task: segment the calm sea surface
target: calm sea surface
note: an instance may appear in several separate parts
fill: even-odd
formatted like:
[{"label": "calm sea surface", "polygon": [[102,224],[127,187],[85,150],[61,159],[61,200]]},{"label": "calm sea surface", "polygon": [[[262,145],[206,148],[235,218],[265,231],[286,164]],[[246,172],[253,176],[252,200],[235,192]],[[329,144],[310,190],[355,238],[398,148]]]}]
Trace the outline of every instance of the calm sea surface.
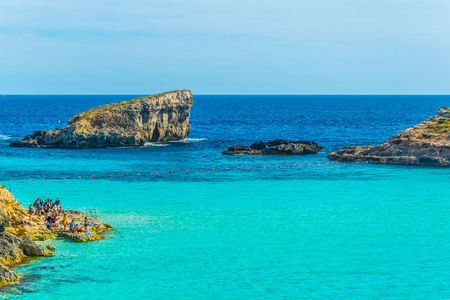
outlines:
[{"label": "calm sea surface", "polygon": [[[81,244],[61,239],[46,242],[56,246],[56,257],[33,260],[14,269],[27,278],[18,285],[2,289],[0,296],[6,299],[127,299],[150,298],[156,299],[243,298],[289,299],[304,298],[347,298],[450,299],[450,168],[394,166],[327,162],[327,153],[346,145],[368,145],[380,143],[394,134],[436,114],[438,108],[450,105],[450,96],[195,96],[191,117],[192,130],[188,140],[177,142],[154,144],[139,148],[93,149],[32,149],[8,148],[9,143],[37,130],[64,127],[71,116],[99,105],[131,99],[139,95],[109,96],[16,96],[0,97],[0,184],[6,185],[22,203],[29,204],[37,198],[60,198],[65,208],[84,210],[96,208],[102,220],[113,225],[114,229],[103,241]],[[299,157],[268,157],[224,156],[220,153],[231,145],[277,138],[312,140],[325,147],[319,154]]]}]

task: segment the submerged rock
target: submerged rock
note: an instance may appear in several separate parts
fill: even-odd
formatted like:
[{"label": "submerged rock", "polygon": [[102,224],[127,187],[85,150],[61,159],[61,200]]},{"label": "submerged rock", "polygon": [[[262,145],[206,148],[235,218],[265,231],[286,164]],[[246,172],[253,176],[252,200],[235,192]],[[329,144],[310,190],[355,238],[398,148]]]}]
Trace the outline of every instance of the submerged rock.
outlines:
[{"label": "submerged rock", "polygon": [[33,135],[26,136],[23,140],[12,142],[10,147],[38,147],[61,148],[106,147],[131,146],[142,146],[147,142],[172,141],[185,139],[190,131],[189,117],[193,101],[191,90],[179,90],[112,104],[100,106],[74,116],[68,121],[69,125],[62,129],[36,131]]},{"label": "submerged rock", "polygon": [[345,162],[365,162],[383,164],[422,165],[450,166],[450,108],[444,107],[439,110],[437,116],[432,117],[413,127],[407,129],[395,135],[390,139],[386,140],[383,144],[374,146],[353,146],[345,147],[335,152],[330,153],[328,157],[331,160],[337,160]]},{"label": "submerged rock", "polygon": [[233,155],[292,155],[315,154],[324,148],[319,146],[315,142],[307,141],[294,141],[288,140],[278,139],[271,141],[266,142],[264,141],[260,141],[256,142],[249,146],[238,145],[234,146],[228,148],[228,150],[222,152],[222,154]]}]

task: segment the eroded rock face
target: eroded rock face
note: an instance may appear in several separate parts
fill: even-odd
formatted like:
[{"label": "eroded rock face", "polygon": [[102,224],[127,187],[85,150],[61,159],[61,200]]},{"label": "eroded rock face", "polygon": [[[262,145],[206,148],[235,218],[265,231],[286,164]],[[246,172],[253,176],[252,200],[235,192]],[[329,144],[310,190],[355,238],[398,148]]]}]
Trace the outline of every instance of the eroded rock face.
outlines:
[{"label": "eroded rock face", "polygon": [[390,139],[386,140],[383,144],[374,146],[353,146],[345,147],[335,152],[330,153],[328,158],[332,160],[347,162],[364,162],[384,164],[423,165],[450,166],[450,109],[446,107],[439,109],[437,116],[432,117],[413,127],[407,129],[395,135]]},{"label": "eroded rock face", "polygon": [[18,283],[21,278],[20,276],[6,267],[0,265],[0,285],[6,285],[11,284]]},{"label": "eroded rock face", "polygon": [[[53,247],[44,248],[31,239],[41,240],[50,239],[58,236],[68,238],[78,242],[85,242],[89,241],[100,240],[104,238],[100,233],[112,229],[111,225],[103,223],[100,219],[93,217],[88,217],[88,224],[91,234],[85,235],[86,234],[71,233],[63,230],[62,225],[58,229],[50,230],[45,227],[42,216],[33,216],[30,222],[31,226],[20,224],[20,219],[26,212],[22,206],[4,186],[0,186],[0,225],[3,231],[0,234],[0,285],[5,284],[16,283],[21,277],[2,265],[9,266],[19,262],[26,257],[49,256],[55,255],[49,250]],[[69,219],[74,221],[84,230],[84,213],[74,210],[66,210]],[[62,223],[62,216],[59,216],[57,221]]]},{"label": "eroded rock face", "polygon": [[190,110],[194,101],[190,90],[179,90],[112,104],[101,106],[76,115],[69,120],[69,126],[62,129],[36,131],[33,135],[26,136],[23,140],[12,142],[10,147],[32,147],[73,148],[96,147],[142,146],[147,142],[172,141],[185,139],[190,131]]},{"label": "eroded rock face", "polygon": [[0,263],[6,265],[11,265],[21,261],[23,257],[30,256],[30,257],[43,256],[51,256],[53,255],[48,249],[44,248],[31,240],[31,238],[27,237],[23,238],[14,236],[14,235],[5,232],[0,234]]},{"label": "eroded rock face", "polygon": [[[8,232],[9,229],[18,224],[22,215],[24,215],[25,211],[10,192],[5,189],[2,185],[0,188],[0,227],[2,230],[0,233],[0,285],[5,284],[17,283],[21,277],[16,274],[12,271],[2,265],[11,265],[20,262],[24,257],[47,256],[51,256],[53,255],[50,250],[46,249],[32,241],[30,237],[22,237],[16,236]],[[20,227],[24,225],[19,225]]]},{"label": "eroded rock face", "polygon": [[233,155],[296,155],[311,154],[315,154],[323,148],[319,146],[314,142],[306,141],[296,141],[277,139],[278,140],[268,141],[269,142],[260,141],[256,142],[249,146],[238,145],[229,147],[227,151],[223,151],[222,154]]}]

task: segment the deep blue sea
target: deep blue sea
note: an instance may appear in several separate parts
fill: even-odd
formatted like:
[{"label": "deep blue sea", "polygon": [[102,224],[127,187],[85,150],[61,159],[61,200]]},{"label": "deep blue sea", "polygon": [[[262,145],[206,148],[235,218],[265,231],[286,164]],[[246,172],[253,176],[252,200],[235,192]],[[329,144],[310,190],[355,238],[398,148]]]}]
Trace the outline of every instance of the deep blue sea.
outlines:
[{"label": "deep blue sea", "polygon": [[[8,148],[10,142],[38,130],[64,127],[73,115],[96,106],[135,98],[141,95],[37,96],[0,96],[0,182],[13,192],[19,201],[27,205],[37,198],[60,198],[67,209],[96,208],[101,219],[115,227],[104,241],[81,244],[61,239],[45,242],[56,246],[56,256],[31,260],[14,268],[27,279],[17,285],[1,289],[0,299],[139,299],[296,299],[300,298],[379,299],[450,299],[450,168],[399,166],[328,162],[327,153],[347,145],[371,145],[381,143],[394,134],[436,114],[439,108],[450,105],[450,96],[278,96],[266,95],[244,96],[195,95],[191,116],[191,134],[186,141],[152,144],[139,148],[86,149],[42,149]],[[325,148],[317,155],[290,157],[224,156],[220,153],[229,146],[276,138],[312,140]]]}]

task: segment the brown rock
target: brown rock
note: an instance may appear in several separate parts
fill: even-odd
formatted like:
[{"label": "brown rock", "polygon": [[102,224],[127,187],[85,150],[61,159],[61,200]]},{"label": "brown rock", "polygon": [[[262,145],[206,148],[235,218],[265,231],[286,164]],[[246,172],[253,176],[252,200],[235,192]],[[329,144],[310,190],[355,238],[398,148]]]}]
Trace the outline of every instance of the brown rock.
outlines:
[{"label": "brown rock", "polygon": [[142,146],[147,142],[172,141],[185,139],[190,131],[189,117],[193,101],[191,90],[179,90],[112,104],[101,106],[76,115],[68,121],[69,125],[63,129],[45,130],[37,131],[32,135],[27,136],[22,140],[11,143],[10,147],[35,147],[66,148],[101,147],[137,146]]},{"label": "brown rock", "polygon": [[6,285],[11,284],[18,283],[21,278],[22,277],[16,274],[16,273],[12,271],[8,268],[4,266],[0,265],[0,285]]},{"label": "brown rock", "polygon": [[383,144],[374,146],[355,146],[345,147],[335,152],[330,153],[328,157],[331,160],[337,160],[345,162],[364,162],[384,164],[423,165],[450,166],[450,108],[444,107],[438,111],[438,115],[430,118],[415,126],[407,129],[395,135],[390,139],[386,140]]}]

